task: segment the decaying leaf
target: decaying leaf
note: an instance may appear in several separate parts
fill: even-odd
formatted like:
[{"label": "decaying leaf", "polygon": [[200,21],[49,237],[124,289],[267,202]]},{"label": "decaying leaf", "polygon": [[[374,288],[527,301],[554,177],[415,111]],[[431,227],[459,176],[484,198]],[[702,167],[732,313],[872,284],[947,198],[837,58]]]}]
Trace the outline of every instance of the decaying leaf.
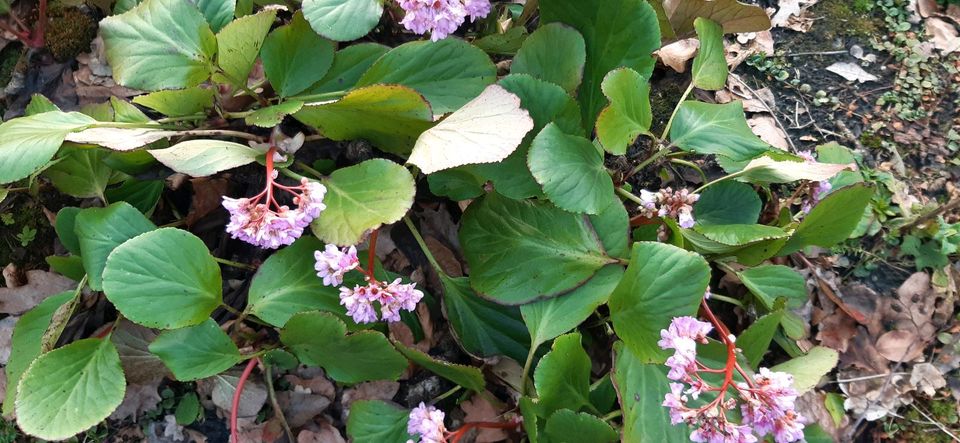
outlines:
[{"label": "decaying leaf", "polygon": [[786,150],[790,147],[787,139],[787,135],[777,124],[773,116],[769,115],[757,115],[747,120],[747,122],[753,132],[765,142],[779,149]]},{"label": "decaying leaf", "polygon": [[871,81],[877,81],[878,77],[866,71],[858,65],[850,62],[837,62],[827,67],[826,70],[841,76],[848,81],[856,81],[860,83]]},{"label": "decaying leaf", "polygon": [[[461,403],[460,406],[466,414],[464,420],[467,422],[494,422],[501,421],[501,416],[503,412],[494,407],[484,396],[479,395],[475,395],[471,400]],[[501,429],[482,429],[477,435],[475,441],[478,443],[489,443],[502,441],[507,438],[507,434]]]},{"label": "decaying leaf", "polygon": [[926,31],[932,40],[936,49],[940,50],[945,55],[960,50],[960,32],[956,27],[945,20],[934,17],[926,19],[925,23]]},{"label": "decaying leaf", "polygon": [[916,387],[916,389],[922,392],[929,397],[935,396],[937,390],[945,387],[947,383],[945,378],[935,366],[929,363],[915,364],[912,370],[910,379],[910,383]]},{"label": "decaying leaf", "polygon": [[664,46],[657,51],[657,54],[663,63],[679,73],[685,72],[687,68],[687,64],[695,55],[699,46],[699,40],[695,38],[687,38],[669,44]]},{"label": "decaying leaf", "polygon": [[924,344],[914,332],[903,330],[893,330],[882,335],[877,339],[876,346],[879,353],[885,358],[894,362],[902,362],[911,361],[922,356],[924,349]]},{"label": "decaying leaf", "polygon": [[7,288],[0,288],[0,313],[18,315],[34,307],[49,296],[68,290],[74,289],[77,283],[72,280],[56,273],[40,270],[31,270],[26,272],[26,283],[20,286],[11,285],[13,279],[7,279]]}]

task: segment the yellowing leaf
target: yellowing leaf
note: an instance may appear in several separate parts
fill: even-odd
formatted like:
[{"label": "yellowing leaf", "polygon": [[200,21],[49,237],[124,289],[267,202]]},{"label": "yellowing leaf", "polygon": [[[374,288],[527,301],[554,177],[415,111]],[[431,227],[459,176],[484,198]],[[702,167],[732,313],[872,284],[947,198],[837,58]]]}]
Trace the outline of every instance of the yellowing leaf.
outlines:
[{"label": "yellowing leaf", "polygon": [[740,178],[751,182],[776,183],[786,183],[799,180],[821,181],[826,180],[846,169],[855,169],[855,164],[833,164],[813,162],[791,161],[779,161],[766,156],[761,156],[749,162],[740,174]]},{"label": "yellowing leaf", "polygon": [[520,144],[525,136],[535,125],[527,110],[520,108],[520,98],[498,85],[490,85],[480,95],[450,115],[440,123],[420,135],[408,161],[420,167],[423,172],[427,174],[468,164],[488,163],[499,162],[511,154]]},{"label": "yellowing leaf", "polygon": [[94,127],[78,132],[67,134],[64,140],[84,144],[93,144],[119,151],[130,151],[162,139],[176,135],[177,131],[171,131],[143,128],[122,128]]}]

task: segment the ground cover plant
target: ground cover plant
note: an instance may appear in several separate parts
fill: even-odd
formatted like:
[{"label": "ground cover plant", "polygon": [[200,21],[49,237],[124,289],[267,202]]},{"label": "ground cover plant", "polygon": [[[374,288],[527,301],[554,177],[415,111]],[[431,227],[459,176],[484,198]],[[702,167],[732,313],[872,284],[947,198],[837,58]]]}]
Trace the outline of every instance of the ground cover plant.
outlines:
[{"label": "ground cover plant", "polygon": [[[865,160],[860,137],[852,149],[835,142],[780,146],[748,120],[757,92],[731,72],[730,42],[799,19],[730,0],[526,0],[305,0],[301,2],[157,0],[93,1],[82,9],[43,1],[3,4],[8,31],[51,67],[55,60],[81,59],[107,93],[82,104],[63,103],[57,93],[29,94],[0,127],[0,198],[13,200],[55,195],[63,201],[49,214],[57,247],[44,256],[52,272],[29,270],[20,289],[12,268],[2,303],[14,315],[2,413],[17,426],[3,432],[24,438],[141,440],[426,442],[491,441],[568,442],[652,441],[777,442],[837,440],[845,409],[873,421],[887,384],[866,404],[863,392],[823,393],[817,386],[843,362],[833,341],[813,336],[813,315],[877,329],[879,353],[898,364],[922,359],[925,341],[900,323],[866,316],[819,267],[825,257],[846,257],[853,273],[868,275],[885,261],[862,238],[893,246],[939,287],[953,285],[957,247],[956,200],[914,206],[895,176]],[[91,25],[76,32],[97,37],[91,53],[51,39],[45,28],[80,12]],[[757,53],[748,66],[815,99],[825,98],[791,79],[785,54]],[[955,347],[954,329],[947,323],[922,329],[944,349]],[[890,92],[877,105],[903,118],[905,101]],[[101,423],[143,418],[126,437]],[[35,221],[16,234],[22,249],[38,241]],[[894,30],[899,3],[880,5]],[[931,397],[946,384],[912,382]],[[720,98],[741,83],[744,101]],[[953,296],[935,307],[953,318]],[[668,94],[663,77],[682,85]]]}]

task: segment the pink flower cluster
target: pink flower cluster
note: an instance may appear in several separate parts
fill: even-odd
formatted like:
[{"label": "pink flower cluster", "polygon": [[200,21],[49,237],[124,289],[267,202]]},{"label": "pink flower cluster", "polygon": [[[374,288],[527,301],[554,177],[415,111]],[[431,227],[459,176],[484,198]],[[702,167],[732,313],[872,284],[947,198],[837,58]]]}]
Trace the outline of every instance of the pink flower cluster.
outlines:
[{"label": "pink flower cluster", "polygon": [[[352,317],[357,324],[377,322],[381,318],[385,321],[396,322],[401,320],[400,315],[401,310],[413,311],[424,295],[422,291],[415,289],[415,283],[403,284],[399,278],[389,283],[376,281],[368,272],[366,286],[355,285],[352,289],[348,287],[340,287],[340,304],[346,307],[348,315]],[[315,251],[315,270],[326,286],[342,286],[344,274],[351,270],[360,269],[356,248],[352,246],[340,249],[333,245],[326,245],[324,251]],[[379,318],[375,308],[375,303],[380,305],[380,313]]]},{"label": "pink flower cluster", "polygon": [[694,226],[695,222],[693,215],[693,204],[697,202],[699,198],[699,194],[692,193],[686,189],[682,189],[674,191],[669,186],[656,192],[641,190],[640,200],[642,201],[640,209],[642,214],[648,218],[652,218],[656,216],[663,217],[668,217],[676,219],[682,228],[690,228]]},{"label": "pink flower cluster", "polygon": [[[810,197],[803,202],[801,209],[803,213],[809,213],[817,203],[832,190],[832,184],[827,180],[812,183],[810,190]],[[798,156],[802,158],[808,163],[815,163],[816,159],[814,155],[811,151],[802,151],[797,153]]]},{"label": "pink flower cluster", "polygon": [[418,406],[411,411],[409,415],[407,431],[409,435],[419,435],[419,441],[409,440],[406,443],[442,443],[446,442],[445,436],[446,430],[444,423],[445,414],[441,411],[432,406],[426,406],[422,401]]},{"label": "pink flower cluster", "polygon": [[408,30],[421,35],[431,32],[431,40],[435,41],[440,40],[453,33],[463,24],[468,16],[473,21],[484,17],[490,13],[491,5],[489,0],[398,0],[399,5],[406,13],[401,22]]},{"label": "pink flower cluster", "polygon": [[[302,235],[304,230],[326,207],[322,201],[327,190],[322,184],[303,178],[299,186],[286,187],[275,182],[276,174],[275,170],[269,179],[265,190],[254,197],[236,199],[224,196],[222,204],[230,214],[230,220],[225,230],[233,237],[260,247],[274,249],[284,245],[289,245]],[[293,195],[294,208],[279,204],[273,197],[274,188],[284,190]]]},{"label": "pink flower cluster", "polygon": [[[661,331],[661,339],[657,344],[663,349],[674,349],[674,354],[665,362],[669,368],[668,378],[678,382],[670,384],[671,392],[665,395],[663,406],[668,407],[672,424],[687,423],[695,428],[690,437],[691,441],[715,443],[752,443],[771,433],[776,443],[787,443],[803,439],[803,427],[794,405],[798,393],[792,387],[792,375],[763,368],[750,379],[737,364],[735,354],[731,351],[727,367],[722,370],[708,368],[696,360],[696,343],[706,343],[706,336],[714,329],[711,324],[689,317],[678,317],[673,320],[668,328]],[[724,374],[724,384],[719,387],[713,387],[700,376],[702,372]],[[703,406],[694,407],[687,404],[692,400],[697,400],[705,392],[716,393],[716,398]],[[731,422],[725,414],[737,406],[738,398],[743,419],[741,424]],[[739,383],[731,383],[734,370],[740,372],[747,381]],[[735,336],[729,335],[723,339],[731,347],[735,341]],[[728,388],[733,388],[737,395],[727,399]]]}]

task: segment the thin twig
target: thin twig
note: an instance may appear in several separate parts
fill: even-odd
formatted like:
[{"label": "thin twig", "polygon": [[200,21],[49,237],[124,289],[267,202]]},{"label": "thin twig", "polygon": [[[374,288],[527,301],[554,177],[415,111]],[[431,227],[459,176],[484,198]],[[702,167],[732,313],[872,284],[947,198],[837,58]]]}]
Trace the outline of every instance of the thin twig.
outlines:
[{"label": "thin twig", "polygon": [[268,390],[268,394],[270,401],[275,413],[275,417],[279,420],[287,436],[288,440],[292,443],[297,441],[294,437],[294,435],[283,413],[277,400],[272,378],[272,366],[269,364],[264,364],[264,376],[266,385]]},{"label": "thin twig", "polygon": [[929,421],[943,432],[950,436],[954,441],[960,442],[960,438],[949,430],[947,427],[935,420],[927,414],[914,403],[911,403],[911,406],[926,419]]},{"label": "thin twig", "polygon": [[784,57],[794,57],[816,55],[832,55],[847,54],[850,52],[846,50],[839,50],[835,51],[810,52],[803,52],[788,54]]},{"label": "thin twig", "polygon": [[959,207],[960,207],[960,197],[955,197],[946,204],[939,206],[937,209],[917,218],[917,219],[900,227],[898,232],[905,232],[915,227],[925,223],[946,212],[951,211]]},{"label": "thin twig", "polygon": [[793,152],[797,152],[797,149],[790,136],[786,128],[782,123],[776,113],[766,101],[759,97],[759,95],[752,87],[735,75],[731,75],[730,78],[734,80],[747,89],[755,97],[757,97],[759,102],[763,104],[764,108],[772,115],[777,125],[784,133],[784,135]]}]

